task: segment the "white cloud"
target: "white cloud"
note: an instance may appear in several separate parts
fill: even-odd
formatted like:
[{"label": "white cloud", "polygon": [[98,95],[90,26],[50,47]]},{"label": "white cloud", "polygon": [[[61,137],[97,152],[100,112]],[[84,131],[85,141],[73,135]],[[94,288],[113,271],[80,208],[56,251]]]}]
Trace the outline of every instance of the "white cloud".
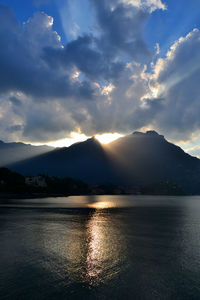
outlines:
[{"label": "white cloud", "polygon": [[159,101],[159,99],[163,99],[162,109],[154,122],[158,128],[175,138],[186,139],[190,138],[192,134],[200,129],[200,121],[199,117],[200,105],[200,92],[199,88],[200,72],[200,67],[199,63],[200,59],[200,30],[195,29],[184,37],[182,37],[172,45],[165,58],[159,58],[154,67],[154,74],[150,75],[150,87],[153,94],[157,96],[153,101]]},{"label": "white cloud", "polygon": [[28,19],[28,21],[24,23],[23,30],[23,36],[24,42],[29,49],[29,53],[32,53],[32,55],[41,55],[44,47],[62,48],[61,47],[61,39],[57,32],[52,30],[54,19],[53,21],[53,17],[49,16],[46,14],[42,12],[36,12],[33,17]]},{"label": "white cloud", "polygon": [[165,10],[166,8],[166,4],[165,4],[160,0],[119,0],[126,4],[131,5],[138,7],[146,8],[150,9],[151,12],[157,9],[160,9]]},{"label": "white cloud", "polygon": [[102,95],[109,96],[115,87],[111,82],[110,84],[103,86],[101,90]]}]

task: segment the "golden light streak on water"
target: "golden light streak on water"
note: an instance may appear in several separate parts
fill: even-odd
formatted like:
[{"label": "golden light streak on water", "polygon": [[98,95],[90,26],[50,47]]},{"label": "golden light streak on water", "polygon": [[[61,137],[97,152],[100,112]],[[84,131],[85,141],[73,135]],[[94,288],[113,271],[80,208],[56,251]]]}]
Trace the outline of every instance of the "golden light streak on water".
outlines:
[{"label": "golden light streak on water", "polygon": [[[117,275],[120,271],[119,264],[123,261],[126,254],[126,244],[123,237],[123,234],[121,234],[121,229],[119,228],[117,219],[111,217],[110,213],[105,213],[105,209],[96,209],[96,210],[88,221],[87,226],[87,238],[88,250],[86,260],[86,272],[85,277],[87,282],[92,286],[98,286],[99,284],[108,282],[113,280]],[[104,202],[100,208],[107,208],[111,204],[108,202]]]},{"label": "golden light streak on water", "polygon": [[99,202],[98,201],[93,203],[88,204],[88,207],[91,208],[100,209],[104,209],[109,208],[116,207],[116,203],[107,201]]}]

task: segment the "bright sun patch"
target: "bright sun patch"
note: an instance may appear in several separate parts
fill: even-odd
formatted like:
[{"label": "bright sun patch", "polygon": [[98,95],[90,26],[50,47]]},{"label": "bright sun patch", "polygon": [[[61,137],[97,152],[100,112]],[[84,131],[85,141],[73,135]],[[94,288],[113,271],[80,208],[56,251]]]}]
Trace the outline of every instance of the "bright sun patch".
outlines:
[{"label": "bright sun patch", "polygon": [[105,134],[101,134],[95,135],[95,137],[99,142],[103,144],[107,144],[121,137],[122,137],[122,135],[118,133],[103,133]]}]

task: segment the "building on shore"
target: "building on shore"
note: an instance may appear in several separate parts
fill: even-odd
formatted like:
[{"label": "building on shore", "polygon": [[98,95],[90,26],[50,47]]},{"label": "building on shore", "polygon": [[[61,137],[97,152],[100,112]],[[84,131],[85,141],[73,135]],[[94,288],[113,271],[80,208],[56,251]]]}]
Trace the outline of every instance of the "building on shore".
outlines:
[{"label": "building on shore", "polygon": [[43,187],[47,187],[47,184],[45,178],[42,176],[26,176],[25,178],[25,182],[27,185],[34,186]]}]

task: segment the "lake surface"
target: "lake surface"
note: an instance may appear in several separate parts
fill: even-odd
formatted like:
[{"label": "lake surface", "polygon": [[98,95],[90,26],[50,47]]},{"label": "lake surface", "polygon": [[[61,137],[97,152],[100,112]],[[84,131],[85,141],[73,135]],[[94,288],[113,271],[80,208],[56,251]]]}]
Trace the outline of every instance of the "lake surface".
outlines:
[{"label": "lake surface", "polygon": [[5,200],[0,202],[0,299],[110,299],[154,299],[200,299],[200,197],[120,196],[80,196],[78,197],[38,199],[30,200]]}]

